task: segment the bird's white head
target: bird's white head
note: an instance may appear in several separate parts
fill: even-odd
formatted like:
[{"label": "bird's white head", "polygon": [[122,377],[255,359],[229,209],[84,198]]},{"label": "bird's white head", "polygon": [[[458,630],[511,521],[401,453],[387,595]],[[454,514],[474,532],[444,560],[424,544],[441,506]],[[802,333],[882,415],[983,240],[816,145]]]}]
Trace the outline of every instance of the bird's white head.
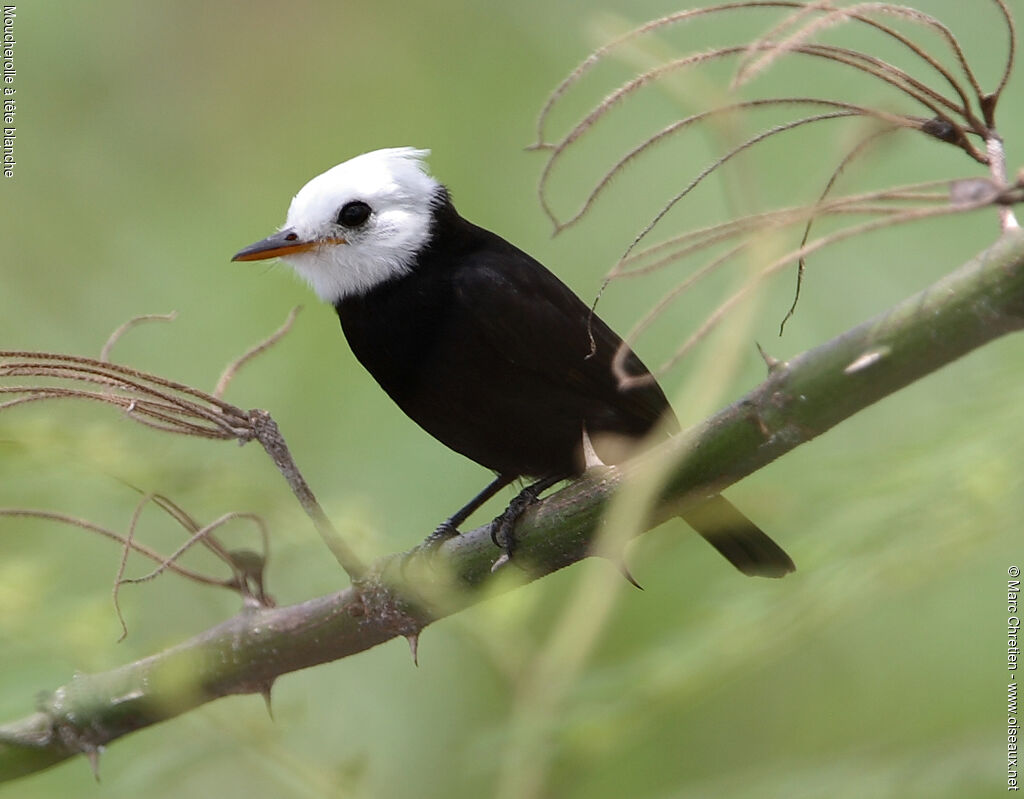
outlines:
[{"label": "bird's white head", "polygon": [[315,177],[302,187],[292,200],[284,227],[277,233],[238,252],[232,260],[261,260],[279,256],[307,281],[322,300],[333,303],[350,296],[364,294],[378,285],[409,272],[417,254],[430,239],[434,205],[443,198],[442,186],[427,172],[424,159],[430,151],[403,147],[368,152],[344,162]]}]

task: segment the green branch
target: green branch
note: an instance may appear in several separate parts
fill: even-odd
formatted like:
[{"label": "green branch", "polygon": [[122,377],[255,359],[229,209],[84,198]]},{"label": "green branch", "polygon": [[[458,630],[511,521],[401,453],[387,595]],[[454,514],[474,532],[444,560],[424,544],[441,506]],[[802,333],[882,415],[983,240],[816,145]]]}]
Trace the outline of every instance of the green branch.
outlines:
[{"label": "green branch", "polygon": [[[516,560],[528,581],[587,557],[607,501],[620,486],[647,478],[660,480],[661,498],[643,527],[649,528],[691,502],[718,491],[879,400],[991,340],[1024,327],[1024,232],[1010,231],[990,249],[940,281],[883,314],[787,362],[774,364],[766,381],[736,403],[625,468],[596,469],[527,512],[517,529]],[[283,674],[352,655],[402,634],[414,642],[423,626],[479,601],[494,581],[490,570],[498,553],[490,542],[488,529],[483,526],[445,544],[432,560],[391,556],[373,565],[369,576],[350,589],[284,608],[251,608],[173,648],[106,673],[77,676],[42,700],[36,714],[0,727],[0,782],[38,771],[80,752],[91,756],[122,735],[178,715],[215,698],[232,694],[269,693],[274,680]]]}]

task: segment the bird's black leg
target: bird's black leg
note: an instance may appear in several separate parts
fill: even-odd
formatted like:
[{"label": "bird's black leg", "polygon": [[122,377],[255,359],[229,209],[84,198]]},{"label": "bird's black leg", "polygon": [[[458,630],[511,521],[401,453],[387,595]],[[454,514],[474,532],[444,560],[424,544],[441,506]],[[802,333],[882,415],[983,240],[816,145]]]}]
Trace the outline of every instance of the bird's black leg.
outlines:
[{"label": "bird's black leg", "polygon": [[446,540],[459,534],[458,528],[470,515],[495,494],[514,480],[516,476],[498,475],[494,480],[462,508],[438,526],[424,541],[424,547],[431,550]]},{"label": "bird's black leg", "polygon": [[539,495],[548,488],[570,476],[565,474],[554,474],[541,479],[525,487],[510,503],[504,512],[493,520],[491,527],[491,538],[495,545],[503,550],[503,554],[494,565],[494,570],[510,560],[515,546],[515,539],[513,533],[516,522],[525,511],[538,500]]}]

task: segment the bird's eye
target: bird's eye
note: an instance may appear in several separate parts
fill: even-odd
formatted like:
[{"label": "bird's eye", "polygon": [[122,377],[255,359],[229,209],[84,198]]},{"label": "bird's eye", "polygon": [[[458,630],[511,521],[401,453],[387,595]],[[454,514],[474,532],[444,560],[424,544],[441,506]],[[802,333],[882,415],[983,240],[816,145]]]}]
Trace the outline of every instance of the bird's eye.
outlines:
[{"label": "bird's eye", "polygon": [[357,227],[365,223],[371,214],[372,210],[368,204],[362,201],[352,201],[345,204],[341,209],[337,218],[337,223],[345,227]]}]

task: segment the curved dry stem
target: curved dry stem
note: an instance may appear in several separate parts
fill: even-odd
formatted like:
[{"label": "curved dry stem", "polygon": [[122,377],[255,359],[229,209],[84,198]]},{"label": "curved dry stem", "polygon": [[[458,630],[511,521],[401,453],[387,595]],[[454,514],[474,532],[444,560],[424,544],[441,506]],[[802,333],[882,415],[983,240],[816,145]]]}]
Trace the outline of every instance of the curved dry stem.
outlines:
[{"label": "curved dry stem", "polygon": [[905,45],[942,75],[966,102],[965,94],[945,68],[928,53],[894,30],[856,12],[860,8],[902,18],[931,29],[946,41],[977,98],[981,98],[983,91],[956,37],[949,28],[938,19],[916,9],[887,3],[863,3],[848,9],[841,9],[857,19],[872,26]]},{"label": "curved dry stem", "polygon": [[[745,234],[770,229],[780,230],[813,218],[856,215],[891,216],[905,212],[893,203],[937,203],[948,204],[950,200],[950,182],[944,179],[907,188],[916,190],[887,190],[843,197],[820,204],[779,209],[738,218],[674,237],[635,253],[617,263],[606,276],[604,285],[613,280],[636,277],[652,273],[685,257]],[[943,192],[928,192],[919,190],[936,184],[945,187]],[[657,261],[642,263],[653,256],[658,256]],[[990,188],[992,183],[981,179]]]},{"label": "curved dry stem", "polygon": [[[970,103],[965,92],[953,75],[939,62],[919,46],[892,28],[859,12],[858,9],[898,16],[934,30],[946,41],[977,96],[982,98],[982,90],[958,41],[949,28],[936,19],[916,10],[885,3],[866,3],[853,8],[841,9],[829,9],[801,2],[737,2],[678,12],[648,22],[618,37],[594,51],[560,82],[547,98],[537,119],[537,140],[532,149],[551,149],[552,145],[547,142],[544,130],[551,112],[560,99],[596,65],[617,49],[635,39],[663,28],[700,17],[727,12],[766,8],[773,9],[792,9],[802,17],[810,8],[820,13],[840,14],[851,20],[873,28],[903,44],[943,76],[961,99],[966,113],[970,116]],[[1012,70],[1015,53],[1015,28],[1008,8],[1003,0],[994,0],[1006,20],[1010,38],[1010,50],[1006,66],[996,94],[1001,92]],[[974,126],[977,121],[972,116],[968,121]]]},{"label": "curved dry stem", "polygon": [[145,505],[149,503],[153,495],[147,492],[137,504],[130,521],[129,527],[115,579],[112,591],[112,599],[117,617],[121,626],[122,632],[117,640],[118,644],[128,636],[128,629],[119,602],[119,591],[130,552],[131,552],[138,521]]},{"label": "curved dry stem", "polygon": [[250,361],[275,345],[289,332],[298,313],[302,310],[302,306],[296,306],[290,312],[282,326],[264,340],[252,347],[237,359],[229,364],[224,370],[219,378],[213,393],[214,397],[221,398],[226,391],[229,384],[238,372],[242,368]]},{"label": "curved dry stem", "polygon": [[[985,156],[971,145],[963,128],[944,112],[948,111],[969,117],[969,108],[960,106],[903,71],[884,61],[854,50],[821,44],[804,44],[791,48],[790,52],[831,61],[854,69],[884,82],[924,106],[935,116],[946,122],[959,133],[950,140],[978,161],[985,163]],[[565,151],[624,99],[652,81],[680,69],[747,52],[755,46],[765,49],[774,49],[774,45],[767,43],[720,48],[680,58],[651,69],[623,84],[608,95],[564,136],[558,143],[547,148],[549,154],[538,181],[538,193],[540,204],[558,232],[579,219],[585,211],[579,212],[562,224],[546,199],[546,190],[555,166],[559,163]],[[739,108],[799,102],[857,109],[863,114],[890,121],[903,120],[906,127],[915,127],[916,118],[848,103],[814,98],[770,98],[734,104],[692,116],[671,125],[651,138],[656,141],[673,132],[713,114]]]},{"label": "curved dry stem", "polygon": [[173,434],[182,435],[213,440],[231,440],[239,437],[232,435],[225,435],[220,431],[202,427],[169,417],[163,417],[156,413],[152,413],[147,409],[146,414],[156,419],[167,419],[165,424],[134,412],[140,409],[140,404],[131,404],[125,409],[125,413],[137,423],[157,431]]},{"label": "curved dry stem", "polygon": [[[261,566],[267,562],[269,551],[269,532],[265,521],[257,514],[246,512],[230,512],[203,528],[181,507],[165,496],[151,492],[145,492],[126,482],[128,487],[142,495],[131,518],[112,592],[114,607],[123,631],[118,643],[127,637],[128,631],[119,602],[119,593],[122,585],[148,582],[168,570],[181,570],[176,568],[178,561],[195,543],[201,542],[231,569],[234,578],[229,581],[221,581],[217,584],[236,591],[248,600],[254,600],[260,604],[267,605],[267,597],[262,588],[262,579],[259,580],[260,589],[258,598],[249,589],[247,575],[236,559],[213,535],[214,530],[237,518],[247,519],[257,525],[261,535],[263,554],[260,560]],[[153,558],[158,564],[156,568],[143,576],[134,578],[125,578],[124,574],[130,552],[135,548],[135,532],[143,510],[151,502],[169,515],[183,528],[192,534],[189,539],[169,556],[158,556]]]},{"label": "curved dry stem", "polygon": [[[333,528],[291,456],[283,437],[270,415],[261,410],[245,411],[197,389],[124,366],[71,355],[20,351],[0,351],[0,358],[22,359],[11,363],[0,362],[0,379],[27,376],[104,386],[106,391],[98,392],[60,386],[0,386],[0,394],[22,395],[0,405],[0,411],[28,402],[52,399],[86,399],[120,407],[135,421],[161,431],[216,439],[232,439],[245,443],[256,438],[271,458],[341,565],[355,582],[363,575],[363,565]],[[277,341],[287,328],[287,322],[285,328],[235,363],[235,368]]]},{"label": "curved dry stem", "polygon": [[355,551],[351,549],[337,531],[319,504],[308,484],[295,463],[286,442],[273,418],[266,411],[252,410],[249,415],[255,436],[289,485],[298,501],[311,519],[325,544],[354,583],[358,583],[366,574],[366,567]]},{"label": "curved dry stem", "polygon": [[[732,230],[723,230],[716,235],[695,241],[680,249],[672,251],[653,262],[625,271],[617,271],[613,268],[606,277],[607,282],[646,276],[694,254],[748,233],[774,228],[781,229],[805,222],[812,217],[819,218],[823,216],[868,216],[879,217],[895,215],[903,211],[890,205],[877,204],[853,204],[829,209],[811,206],[749,217],[750,223]],[[949,202],[948,193],[941,201]]]},{"label": "curved dry stem", "polygon": [[[802,5],[751,42],[746,51],[740,58],[730,87],[734,89],[749,81],[777,59],[780,50],[788,49],[785,45],[798,43],[795,34],[781,41],[778,40],[779,35],[796,25],[800,20],[823,11],[833,11],[831,0],[819,0]],[[762,52],[761,58],[754,59],[754,52]],[[804,36],[800,43],[810,37]]]},{"label": "curved dry stem", "polygon": [[[613,279],[648,274],[694,253],[739,236],[757,232],[778,231],[813,218],[849,214],[889,217],[905,216],[907,212],[889,205],[875,204],[878,200],[904,202],[942,202],[948,206],[951,193],[928,193],[917,190],[933,184],[920,184],[905,189],[844,197],[825,204],[785,209],[748,216],[678,237],[672,241],[657,245],[631,259],[631,264],[653,253],[663,252],[681,243],[686,245],[682,249],[672,251],[650,264],[635,268],[628,272],[618,271],[624,262],[618,263],[604,280],[602,292]],[[676,300],[700,280],[716,271],[756,243],[754,237],[740,243],[708,263],[672,288],[631,330],[624,342],[633,342]],[[624,386],[646,382],[647,378],[631,376],[625,370],[626,347],[621,347],[613,359],[613,371]],[[711,324],[688,342],[687,352],[713,328]],[[677,358],[661,369],[666,369],[676,362]]]},{"label": "curved dry stem", "polygon": [[[119,593],[122,585],[143,583],[154,579],[165,571],[175,568],[180,558],[199,540],[203,543],[231,568],[234,578],[229,581],[219,581],[219,585],[237,591],[247,599],[256,599],[248,589],[248,582],[245,575],[234,559],[212,535],[213,531],[234,519],[241,518],[254,522],[260,531],[265,554],[268,550],[269,533],[264,520],[256,514],[243,512],[227,513],[209,525],[200,528],[186,512],[166,497],[152,493],[144,493],[133,512],[112,591],[112,596],[117,616],[122,628],[122,633],[118,642],[127,637],[128,631],[119,602]],[[186,529],[193,533],[187,541],[169,556],[156,559],[158,563],[156,568],[143,576],[135,578],[124,578],[128,557],[135,544],[134,537],[138,522],[143,510],[151,502],[156,504]],[[266,597],[261,590],[261,600]]]},{"label": "curved dry stem", "polygon": [[[854,104],[816,98],[769,98],[732,104],[691,116],[673,123],[651,136],[624,156],[602,177],[577,211],[565,221],[560,220],[547,199],[547,188],[555,167],[566,151],[623,99],[653,80],[681,68],[740,53],[748,53],[752,48],[775,49],[772,43],[757,43],[747,46],[722,48],[681,58],[647,71],[613,91],[565,135],[561,141],[549,148],[549,155],[538,181],[539,202],[558,233],[575,223],[586,214],[596,198],[622,169],[650,147],[682,129],[716,114],[747,108],[789,104],[815,104],[847,109],[903,127],[924,130],[929,121],[907,115],[901,115]],[[820,44],[793,45],[787,52],[820,58],[852,68],[884,82],[927,108],[935,118],[943,122],[948,131],[939,139],[958,146],[979,163],[988,163],[988,156],[973,145],[968,138],[968,131],[946,112],[951,112],[968,120],[975,132],[984,135],[984,126],[972,116],[966,96],[962,97],[965,105],[960,106],[902,70],[882,60],[855,50]]]},{"label": "curved dry stem", "polygon": [[741,2],[726,3],[716,6],[680,11],[648,22],[618,37],[597,49],[585,59],[549,94],[538,117],[536,128],[537,132],[537,140],[531,149],[550,149],[543,131],[546,121],[556,103],[588,72],[614,50],[635,39],[662,28],[704,16],[731,11],[759,8],[798,8],[804,4],[793,0],[745,0]]},{"label": "curved dry stem", "polygon": [[[152,501],[162,510],[178,523],[182,528],[190,533],[194,533],[203,527],[186,510],[163,494],[152,494]],[[204,546],[225,563],[233,568],[233,564],[228,552],[213,535],[209,535],[200,539]],[[129,486],[140,494],[144,492],[133,486]],[[267,541],[263,540],[265,554],[267,551]]]},{"label": "curved dry stem", "polygon": [[[638,378],[628,373],[625,368],[625,352],[634,344],[637,330],[646,328],[652,321],[653,311],[647,313],[625,338],[613,362],[613,369],[621,387],[626,388],[657,378],[683,358],[717,326],[725,316],[750,294],[757,285],[797,260],[834,244],[881,229],[923,220],[967,212],[989,207],[1000,201],[1001,193],[999,187],[992,185],[991,190],[978,198],[936,208],[914,208],[882,219],[874,220],[835,232],[787,253],[765,267],[719,305],[690,337],[664,362],[652,372],[650,378]],[[986,182],[982,179],[977,179],[978,184]],[[662,305],[658,311],[659,315],[664,309]]]},{"label": "curved dry stem", "polygon": [[819,98],[784,97],[760,99],[740,102],[698,113],[674,122],[652,135],[628,152],[612,165],[589,193],[580,207],[573,215],[562,222],[555,221],[556,231],[560,232],[578,222],[590,209],[599,197],[620,173],[640,156],[669,137],[692,125],[717,115],[763,107],[784,106],[819,106],[848,111],[847,116],[861,115],[878,119],[900,127],[918,129],[922,122],[919,118],[900,116],[858,105]]},{"label": "curved dry stem", "polygon": [[177,311],[173,311],[167,314],[152,314],[136,316],[123,323],[111,334],[101,350],[99,360],[106,363],[109,359],[109,354],[113,347],[124,334],[139,324],[151,321],[174,321],[177,317]]},{"label": "curved dry stem", "polygon": [[[207,393],[188,385],[112,362],[103,362],[91,358],[60,353],[25,351],[8,351],[0,350],[0,358],[16,358],[33,359],[45,362],[63,361],[67,363],[95,367],[127,377],[140,380],[191,396],[217,406],[227,414],[239,412],[236,407],[226,402],[212,397]],[[0,364],[0,369],[4,368],[4,364]]]},{"label": "curved dry stem", "polygon": [[0,394],[10,393],[27,395],[0,403],[0,412],[27,403],[56,399],[73,399],[91,401],[121,408],[129,417],[140,424],[169,432],[217,440],[241,438],[235,431],[225,432],[221,426],[206,426],[187,421],[189,414],[180,408],[133,398],[77,389],[25,386],[0,387]]},{"label": "curved dry stem", "polygon": [[[8,409],[18,405],[36,401],[56,399],[78,399],[96,402],[121,408],[133,420],[145,425],[181,434],[220,440],[241,438],[239,432],[220,420],[210,425],[196,424],[196,416],[191,410],[178,405],[150,401],[129,396],[116,395],[109,393],[57,387],[13,386],[0,388],[0,394],[13,393],[27,395],[0,403],[0,410]],[[205,421],[205,417],[200,417],[199,422]]]},{"label": "curved dry stem", "polygon": [[[817,205],[821,205],[831,192],[839,177],[850,163],[861,155],[871,146],[883,137],[899,130],[896,126],[874,131],[859,142],[845,155],[830,176],[818,199]],[[795,312],[800,296],[806,265],[806,259],[802,257],[798,259],[796,283],[793,300],[782,320],[779,327],[779,336],[782,336],[786,324]],[[813,215],[807,221],[799,246],[803,247],[808,241],[815,219]]]},{"label": "curved dry stem", "polygon": [[[120,584],[136,584],[151,581],[170,568],[190,549],[197,543],[205,541],[215,530],[236,519],[242,519],[253,522],[259,530],[265,545],[268,540],[269,536],[265,521],[258,514],[233,511],[225,514],[209,524],[194,530],[190,536],[178,549],[161,561],[155,569],[140,577],[119,579]],[[238,577],[237,568],[223,548],[218,543],[215,547],[226,554],[226,561],[236,573],[236,581]],[[151,496],[147,495],[147,501]]]},{"label": "curved dry stem", "polygon": [[[767,68],[778,58],[824,30],[849,21],[857,21],[868,25],[899,42],[924,61],[944,78],[960,98],[962,105],[958,110],[979,134],[984,128],[971,114],[969,99],[966,92],[949,70],[916,43],[888,26],[871,19],[865,14],[874,13],[887,14],[907,19],[916,24],[932,28],[948,42],[978,99],[982,93],[979,85],[956,38],[948,28],[936,19],[919,11],[886,3],[864,3],[847,8],[836,8],[827,3],[821,4],[815,3],[794,13],[751,45],[749,56],[744,58],[734,79],[735,87],[746,83]],[[824,16],[808,23],[785,39],[777,42],[773,39],[779,31],[791,26],[808,13],[820,13]],[[756,59],[752,58],[755,48],[768,50]]]},{"label": "curved dry stem", "polygon": [[735,147],[704,169],[683,189],[671,198],[633,240],[620,259],[628,258],[642,240],[646,238],[658,223],[685,197],[713,172],[736,156],[759,143],[777,134],[813,123],[830,119],[844,118],[856,115],[854,111],[838,111],[830,113],[811,116],[776,126],[748,139]]},{"label": "curved dry stem", "polygon": [[[883,203],[900,202],[949,202],[949,180],[927,182],[893,190],[883,190],[841,197],[825,203],[772,210],[737,218],[676,236],[637,252],[619,261],[610,271],[608,277],[614,279],[637,276],[649,273],[684,256],[750,231],[774,227],[779,228],[802,222],[816,216],[847,214],[882,214],[898,212],[899,209]],[[670,254],[651,264],[638,267],[632,265],[669,250],[684,244],[683,249]],[[941,186],[946,190],[939,192],[924,191],[935,186]]]},{"label": "curved dry stem", "polygon": [[[19,518],[31,518],[52,521],[93,532],[110,539],[157,563],[162,563],[165,559],[161,554],[150,548],[114,531],[83,519],[58,512],[21,508],[0,508],[0,517]],[[174,563],[167,566],[172,572],[201,584],[218,587],[230,587],[225,581],[210,577]]]},{"label": "curved dry stem", "polygon": [[[185,509],[163,494],[153,493],[148,495],[151,501],[178,523],[181,527],[190,533],[195,533],[203,527]],[[240,579],[240,569],[234,554],[221,544],[215,536],[208,534],[200,539],[201,543],[213,554],[235,572],[236,579]],[[262,563],[267,564],[270,558],[269,533],[265,520],[255,514],[251,514],[251,519],[259,528],[261,535],[261,553],[259,557]],[[144,491],[131,483],[121,480],[123,484],[140,495],[147,495]]]},{"label": "curved dry stem", "polygon": [[[630,331],[625,340],[634,341],[672,304],[683,294],[700,280],[716,271],[744,251],[753,246],[753,241],[744,241],[708,263],[674,287],[658,301]],[[629,352],[626,346],[620,346],[613,357],[612,368],[620,386],[624,389],[640,384],[654,381],[654,375],[645,375],[639,378],[627,372],[625,362]]]},{"label": "curved dry stem", "polygon": [[[627,265],[658,251],[695,236],[699,236],[723,227],[743,225],[752,220],[763,218],[770,220],[777,215],[785,215],[810,212],[831,211],[866,203],[896,201],[940,201],[945,202],[949,200],[949,187],[953,181],[947,177],[898,187],[876,190],[838,197],[821,206],[815,205],[798,206],[761,212],[747,216],[731,219],[726,222],[681,234],[634,253],[620,262]],[[989,183],[984,177],[980,179]]]},{"label": "curved dry stem", "polygon": [[852,67],[870,76],[881,80],[925,106],[937,116],[947,120],[942,108],[965,117],[970,117],[969,105],[960,105],[903,70],[881,59],[863,52],[831,45],[815,44],[806,44],[792,49],[788,52],[807,55],[821,54],[821,57]]},{"label": "curved dry stem", "polygon": [[85,399],[104,403],[124,409],[136,421],[160,429],[208,438],[250,440],[254,435],[246,413],[240,409],[196,389],[143,372],[107,362],[61,354],[18,351],[0,351],[0,358],[19,359],[0,363],[0,380],[16,377],[32,377],[101,386],[105,391],[95,392],[75,387],[57,386],[0,386],[0,394],[21,394],[26,396],[0,404],[0,411],[28,401],[47,399]]},{"label": "curved dry stem", "polygon": [[654,68],[637,76],[615,89],[600,102],[557,143],[549,148],[549,154],[538,181],[538,197],[542,208],[558,232],[570,223],[561,225],[546,199],[546,188],[554,168],[567,148],[571,146],[621,101],[645,85],[665,75],[683,68],[700,64],[740,52],[743,48],[733,47],[713,50],[684,57]]},{"label": "curved dry stem", "polygon": [[994,0],[1006,23],[1009,39],[1007,60],[999,82],[994,92],[987,98],[986,119],[989,125],[994,125],[994,121],[991,117],[1013,71],[1016,52],[1016,32],[1014,20],[1004,0]]}]

